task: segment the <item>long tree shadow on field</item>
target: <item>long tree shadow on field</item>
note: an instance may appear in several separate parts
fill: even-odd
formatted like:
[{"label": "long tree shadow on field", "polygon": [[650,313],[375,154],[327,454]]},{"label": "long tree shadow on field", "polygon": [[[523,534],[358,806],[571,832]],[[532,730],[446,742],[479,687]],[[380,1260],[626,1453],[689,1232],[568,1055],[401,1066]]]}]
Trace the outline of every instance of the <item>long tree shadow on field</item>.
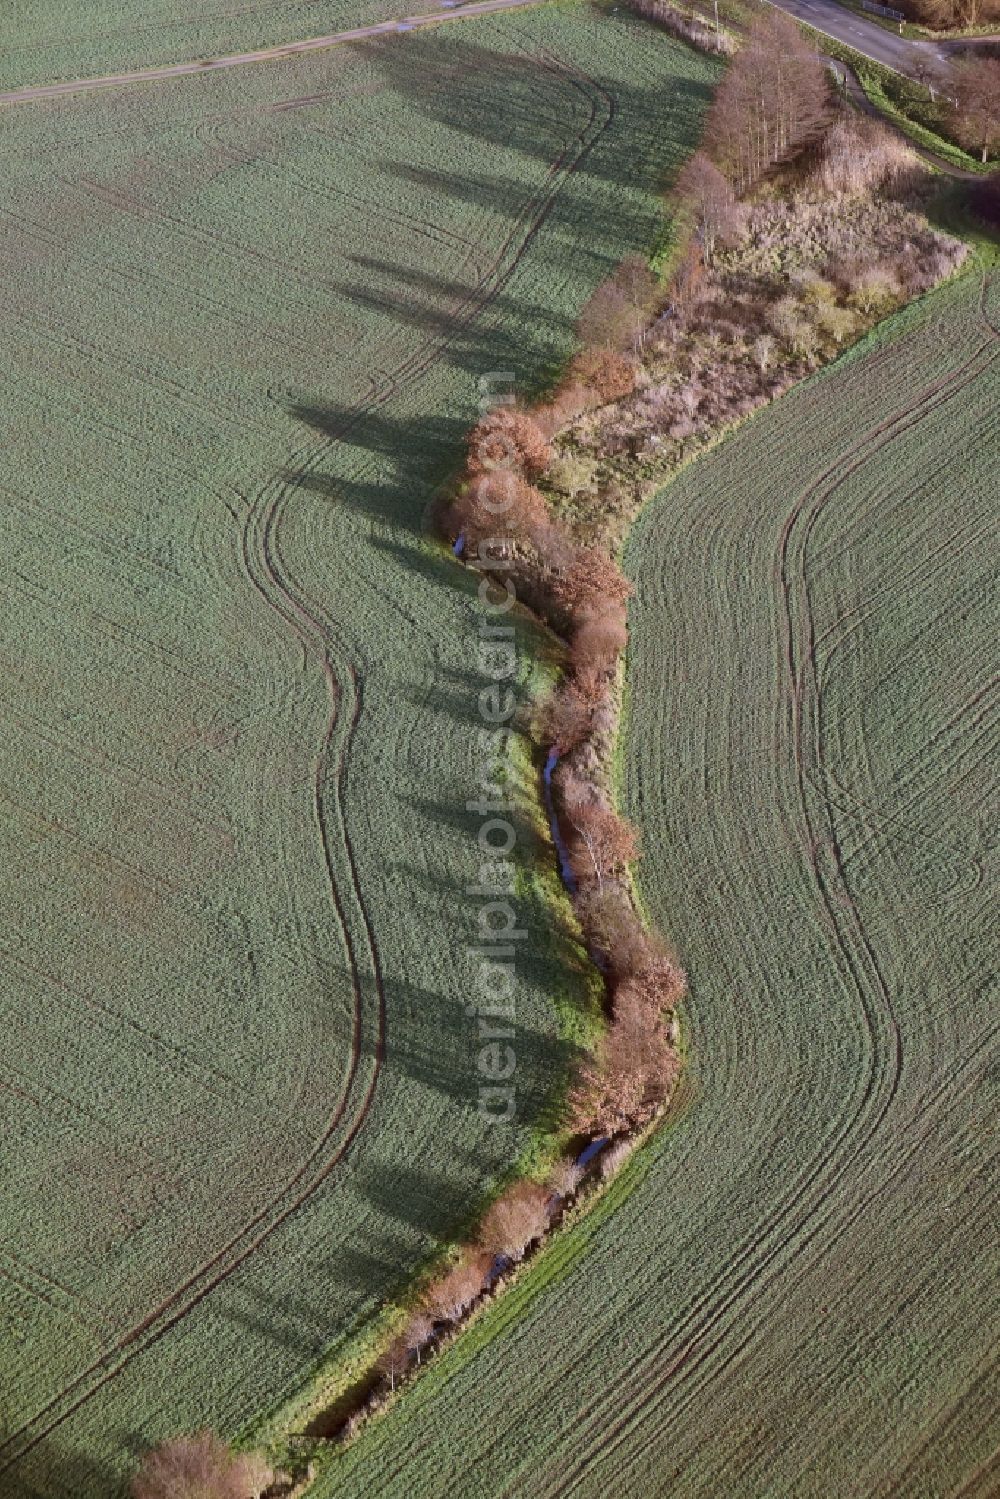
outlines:
[{"label": "long tree shadow on field", "polygon": [[331,1332],[337,1326],[338,1295],[364,1293],[382,1298],[392,1295],[406,1283],[398,1268],[410,1262],[414,1246],[404,1240],[386,1237],[377,1253],[370,1253],[351,1244],[342,1244],[325,1258],[323,1280],[327,1289],[321,1301],[290,1293],[281,1294],[255,1286],[251,1294],[228,1298],[224,1313],[226,1320],[277,1347],[287,1350],[296,1360],[315,1359],[329,1346]]},{"label": "long tree shadow on field", "polygon": [[[662,158],[664,146],[672,137],[664,120],[664,98],[637,81],[603,75],[592,60],[580,69],[552,55],[527,56],[520,50],[509,57],[471,41],[467,36],[436,31],[409,36],[405,47],[382,42],[359,44],[368,63],[380,72],[387,88],[406,99],[410,111],[489,146],[513,150],[550,165],[554,145],[582,135],[585,143],[599,134],[602,124],[616,115],[628,119],[637,163]],[[710,99],[713,67],[700,57],[692,66],[678,48],[678,71],[670,80],[670,103],[686,127],[675,132],[681,141],[689,137],[700,112]],[[666,46],[663,35],[635,17],[611,12],[600,18],[610,51],[628,49],[636,35],[646,31],[660,48]],[[615,186],[620,185],[620,171],[597,147],[576,163],[576,170]],[[682,76],[685,67],[705,76]]]},{"label": "long tree shadow on field", "polygon": [[[478,1098],[477,1055],[482,1044],[474,1015],[468,1012],[464,1003],[403,980],[387,980],[385,987],[388,1015],[406,1016],[406,1028],[390,1027],[386,1042],[385,1063],[393,1072],[451,1103],[475,1111]],[[513,1043],[518,1059],[517,1080],[520,1116],[531,1121],[543,1115],[560,1078],[566,1077],[580,1053],[572,1041],[529,1024],[518,1004],[518,983],[515,963]],[[439,1204],[411,1205],[404,1216],[406,1222],[433,1233],[446,1231],[449,1217]],[[569,972],[582,961],[579,950],[569,955]],[[533,960],[529,951],[522,960],[525,970]],[[531,932],[531,914],[524,913],[526,929]],[[372,1055],[375,1047],[369,1042],[365,1049]],[[467,1003],[471,1005],[475,996],[470,993]]]},{"label": "long tree shadow on field", "polygon": [[[47,1438],[23,1460],[0,1477],[0,1499],[53,1499],[57,1496],[72,1495],[74,1499],[116,1499],[126,1493],[127,1479],[120,1468],[99,1461],[80,1451],[69,1451],[64,1443]],[[136,1459],[148,1443],[123,1435],[116,1444],[118,1450]]]},{"label": "long tree shadow on field", "polygon": [[[531,244],[531,253],[555,276],[565,271],[567,257],[590,262],[595,280],[604,277],[625,255],[646,253],[651,225],[641,232],[623,233],[620,205],[606,204],[589,201],[584,214],[571,192],[556,192],[536,201],[525,195],[524,184],[511,175],[472,173],[387,162],[384,169],[399,180],[403,189],[445,197],[481,214],[502,216],[509,226],[506,260],[497,258],[492,269],[500,291],[520,268],[521,245]],[[548,314],[541,313],[542,327],[548,320]],[[544,238],[537,235],[544,227]]]},{"label": "long tree shadow on field", "polygon": [[458,281],[429,272],[369,259],[364,265],[370,279],[368,285],[345,279],[335,285],[340,296],[372,316],[415,329],[429,341],[449,365],[475,377],[501,368],[510,370],[522,399],[533,394],[555,370],[556,362],[572,344],[576,318],[542,303],[512,296],[504,290],[512,272],[511,266],[477,283]]},{"label": "long tree shadow on field", "polygon": [[[285,477],[290,488],[302,490],[418,536],[423,533],[423,518],[428,502],[459,463],[469,422],[465,415],[428,417],[414,421],[389,416],[382,411],[353,412],[336,406],[297,406],[293,414],[331,442],[379,459],[377,480],[344,473],[345,463],[336,471],[316,466],[288,472]],[[422,497],[423,504],[414,504],[414,496]]]}]

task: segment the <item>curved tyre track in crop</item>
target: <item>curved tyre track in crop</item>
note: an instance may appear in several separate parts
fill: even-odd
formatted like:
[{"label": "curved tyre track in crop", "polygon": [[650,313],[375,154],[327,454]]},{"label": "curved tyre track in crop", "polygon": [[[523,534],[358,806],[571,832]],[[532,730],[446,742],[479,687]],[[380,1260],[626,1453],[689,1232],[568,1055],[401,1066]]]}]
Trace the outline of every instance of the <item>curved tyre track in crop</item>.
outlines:
[{"label": "curved tyre track in crop", "polygon": [[[541,190],[527,203],[475,285],[454,304],[447,336],[429,338],[381,378],[369,396],[318,441],[312,436],[293,457],[294,481],[279,475],[252,501],[242,533],[242,553],[247,582],[321,668],[328,704],[325,729],[312,766],[311,793],[329,887],[332,915],[344,934],[355,996],[349,1074],[321,1139],[275,1198],[141,1321],[116,1340],[115,1346],[67,1385],[27,1422],[0,1442],[0,1475],[5,1474],[185,1317],[242,1266],[323,1184],[360,1134],[373,1102],[385,1053],[387,1009],[378,945],[365,900],[345,811],[350,752],[363,709],[364,660],[349,637],[350,620],[337,620],[327,604],[307,596],[281,560],[281,523],[300,485],[363,420],[419,380],[504,291],[546,221],[567,178],[581,167],[615,117],[615,98],[595,80],[541,50],[534,59],[552,84],[566,86],[585,101],[585,123],[551,163]],[[349,895],[337,888],[333,856],[335,846],[342,850],[349,873]],[[373,1060],[367,1081],[361,1077],[367,1030]],[[375,1019],[366,1014],[366,987],[374,988]],[[363,936],[354,938],[349,901]]]},{"label": "curved tyre track in crop", "polygon": [[979,766],[990,729],[986,529],[989,465],[951,437],[975,430],[995,452],[999,346],[994,312],[996,284],[965,279],[896,320],[823,376],[799,387],[681,475],[643,515],[629,546],[638,593],[632,620],[627,804],[644,831],[643,892],[654,920],[677,941],[692,981],[685,1107],[639,1158],[631,1186],[596,1225],[576,1227],[525,1282],[519,1307],[489,1313],[477,1345],[384,1419],[316,1499],[360,1495],[374,1481],[387,1495],[438,1494],[460,1429],[463,1479],[482,1496],[547,1494],[815,1499],[980,1492],[995,1460],[997,1425],[978,1393],[990,1359],[989,1182],[998,1167],[988,1128],[999,1028],[986,1003],[990,939],[973,940],[987,916],[991,876],[982,834],[989,810]]},{"label": "curved tyre track in crop", "polygon": [[[606,1402],[592,1412],[580,1438],[585,1453],[543,1491],[553,1494],[572,1492],[595,1461],[617,1451],[650,1407],[669,1397],[671,1419],[682,1418],[710,1380],[719,1377],[746,1347],[753,1334],[734,1335],[729,1318],[766,1283],[787,1276],[791,1247],[796,1255],[831,1227],[834,1241],[864,1209],[863,1201],[850,1217],[837,1219],[828,1206],[835,1187],[874,1144],[898,1091],[902,1070],[900,1033],[879,956],[852,895],[829,802],[814,813],[808,792],[823,783],[822,737],[818,729],[823,707],[816,671],[816,634],[807,568],[809,541],[820,515],[849,478],[871,464],[943,404],[956,399],[1000,358],[1000,335],[983,308],[981,317],[990,335],[977,351],[950,373],[931,382],[914,399],[869,429],[795,500],[781,531],[774,572],[781,601],[783,688],[794,753],[798,794],[798,820],[788,831],[811,868],[839,965],[850,976],[869,1037],[870,1066],[858,1104],[832,1141],[767,1218],[760,1231],[730,1262],[724,1279],[702,1298],[680,1335],[628,1370],[627,1387],[636,1391],[626,1402]],[[943,1092],[958,1074],[979,1063],[995,1032],[968,1057],[960,1058],[939,1086]],[[832,869],[824,870],[823,849],[831,855]],[[639,1451],[657,1440],[651,1436],[631,1450]]]},{"label": "curved tyre track in crop", "polygon": [[437,10],[426,14],[410,15],[301,40],[268,46],[250,51],[106,75],[36,85],[0,92],[0,105],[25,105],[83,93],[91,93],[202,75],[209,72],[284,60],[352,43],[378,38],[471,17],[495,14],[535,4],[538,0],[473,0],[459,9]]}]

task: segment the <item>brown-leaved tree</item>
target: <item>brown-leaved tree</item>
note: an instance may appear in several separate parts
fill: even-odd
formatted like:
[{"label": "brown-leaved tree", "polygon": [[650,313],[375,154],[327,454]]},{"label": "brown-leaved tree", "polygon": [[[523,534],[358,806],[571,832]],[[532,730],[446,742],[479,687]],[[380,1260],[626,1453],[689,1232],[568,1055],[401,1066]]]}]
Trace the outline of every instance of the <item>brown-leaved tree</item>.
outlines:
[{"label": "brown-leaved tree", "polygon": [[274,1480],[275,1473],[258,1454],[235,1454],[215,1432],[206,1430],[191,1436],[181,1436],[164,1441],[147,1454],[131,1485],[133,1499],[257,1499]]}]

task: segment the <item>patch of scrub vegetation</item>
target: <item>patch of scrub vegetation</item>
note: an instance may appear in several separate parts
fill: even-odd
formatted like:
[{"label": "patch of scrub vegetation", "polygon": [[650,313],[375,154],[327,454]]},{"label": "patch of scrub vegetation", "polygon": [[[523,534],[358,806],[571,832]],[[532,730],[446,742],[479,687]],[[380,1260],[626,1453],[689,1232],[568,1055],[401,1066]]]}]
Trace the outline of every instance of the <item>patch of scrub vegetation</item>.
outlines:
[{"label": "patch of scrub vegetation", "polygon": [[[544,484],[552,506],[577,539],[615,551],[644,498],[708,444],[853,342],[885,315],[954,273],[967,257],[967,245],[935,223],[944,206],[938,183],[909,148],[884,126],[845,108],[832,110],[821,63],[784,17],[762,21],[731,71],[708,118],[704,148],[691,159],[678,180],[667,293],[637,292],[635,273],[627,266],[594,294],[579,323],[603,367],[606,400],[595,405],[576,401],[570,384],[553,403],[563,416]],[[756,84],[748,97],[778,96],[781,80],[797,60],[806,84],[798,119],[798,145],[783,162],[755,162],[744,154],[744,141],[766,136],[768,121],[754,127],[742,118],[743,71]]]},{"label": "patch of scrub vegetation", "polygon": [[986,137],[989,142],[986,162],[981,159],[983,141],[978,138],[975,126],[962,119],[962,111],[954,106],[954,81],[942,72],[931,77],[936,86],[933,93],[928,82],[912,79],[884,66],[823,34],[819,39],[825,53],[844,62],[852,68],[872,105],[919,147],[961,170],[986,173],[997,168],[996,149],[1000,139],[1000,120],[994,125],[992,137],[987,127]]}]

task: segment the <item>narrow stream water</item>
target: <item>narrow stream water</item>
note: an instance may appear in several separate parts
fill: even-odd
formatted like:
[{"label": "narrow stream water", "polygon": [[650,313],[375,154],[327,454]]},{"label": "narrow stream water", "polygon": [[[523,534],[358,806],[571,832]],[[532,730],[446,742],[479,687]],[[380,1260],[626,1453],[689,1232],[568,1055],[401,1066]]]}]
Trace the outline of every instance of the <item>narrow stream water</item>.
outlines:
[{"label": "narrow stream water", "polygon": [[561,879],[571,895],[575,895],[577,887],[569,859],[568,849],[564,840],[555,807],[552,783],[552,779],[560,758],[558,750],[554,747],[549,750],[543,771],[544,803],[558,859]]},{"label": "narrow stream water", "polygon": [[[543,771],[544,801],[554,845],[557,853],[561,879],[571,896],[575,894],[577,887],[570,863],[568,851],[562,832],[555,807],[552,780],[560,758],[558,750],[553,746],[548,753]],[[609,1142],[608,1137],[602,1136],[591,1140],[577,1158],[576,1165],[586,1169]],[[603,974],[605,967],[598,954],[590,952],[591,959]]]}]

